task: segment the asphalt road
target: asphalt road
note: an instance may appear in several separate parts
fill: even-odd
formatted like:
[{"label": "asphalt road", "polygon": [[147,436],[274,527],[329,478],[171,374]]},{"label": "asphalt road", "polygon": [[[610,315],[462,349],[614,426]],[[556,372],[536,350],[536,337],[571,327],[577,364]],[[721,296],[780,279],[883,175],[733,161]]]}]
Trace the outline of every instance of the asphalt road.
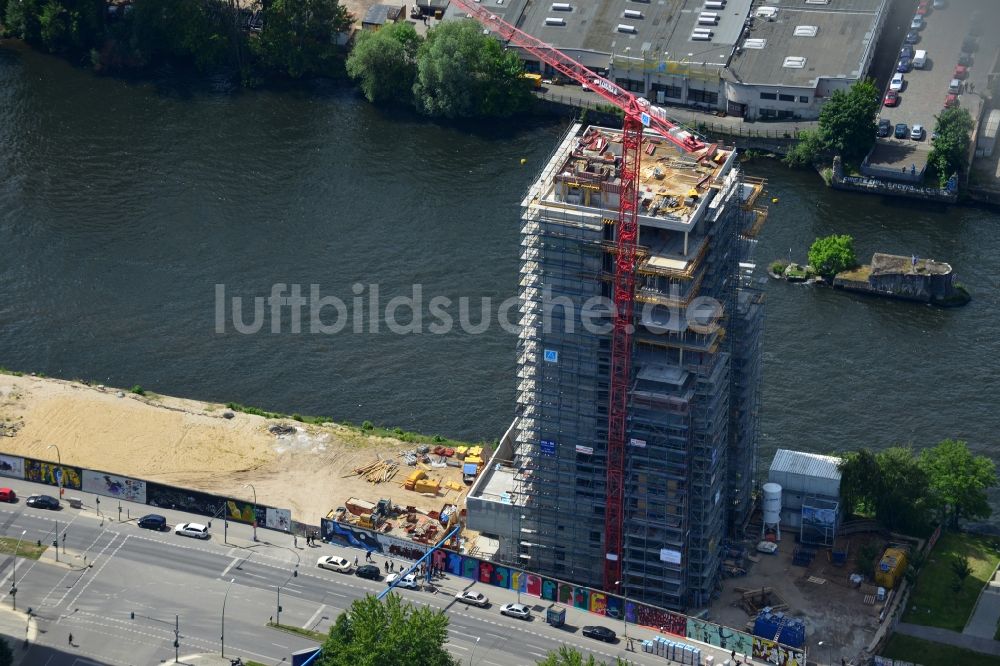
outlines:
[{"label": "asphalt road", "polygon": [[[122,503],[122,522],[117,522],[118,503],[105,497],[101,508],[110,509],[114,520],[97,516],[92,495],[83,510],[67,508],[57,512],[28,508],[22,500],[29,492],[57,493],[51,488],[5,479],[0,484],[12,486],[23,498],[16,504],[0,504],[0,532],[6,536],[50,543],[55,534],[66,534],[64,553],[60,536],[59,563],[50,547],[39,561],[17,560],[17,609],[32,608],[35,618],[32,627],[10,612],[11,555],[0,561],[0,628],[17,643],[24,641],[26,627],[31,643],[23,663],[49,666],[103,664],[144,666],[174,659],[174,622],[179,621],[179,655],[222,653],[222,609],[225,604],[225,654],[273,664],[283,663],[291,652],[316,644],[302,637],[265,627],[277,611],[277,586],[281,586],[281,622],[323,632],[353,600],[382,590],[382,584],[316,568],[317,556],[338,553],[352,559],[357,553],[327,545],[308,548],[302,542],[294,546],[289,535],[260,530],[260,543],[252,541],[252,527],[231,524],[225,537],[218,521],[213,521],[211,540],[202,541],[139,529],[133,522],[149,508]],[[620,656],[636,664],[663,664],[661,657],[625,651],[625,644],[602,644],[579,634],[583,621],[599,623],[598,618],[571,610],[566,630],[550,627],[540,616],[529,622],[500,616],[499,606],[515,599],[517,593],[446,576],[437,592],[401,590],[404,599],[444,609],[450,617],[450,651],[464,662],[494,666],[532,665],[563,643],[606,662]],[[491,598],[494,606],[483,610],[454,602],[455,591],[473,586]],[[204,519],[161,509],[170,524]],[[630,636],[652,637],[648,630],[629,627]],[[622,635],[621,623],[603,622]],[[523,598],[529,606],[538,599]]]}]

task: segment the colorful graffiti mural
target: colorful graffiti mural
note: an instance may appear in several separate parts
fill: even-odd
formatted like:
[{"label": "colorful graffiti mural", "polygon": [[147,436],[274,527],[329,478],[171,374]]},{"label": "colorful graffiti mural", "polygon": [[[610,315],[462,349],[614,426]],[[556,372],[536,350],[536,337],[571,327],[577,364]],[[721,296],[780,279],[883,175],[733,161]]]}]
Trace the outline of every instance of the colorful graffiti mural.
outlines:
[{"label": "colorful graffiti mural", "polygon": [[734,651],[741,654],[750,654],[753,648],[753,636],[721,625],[689,617],[687,618],[686,637],[727,650]]},{"label": "colorful graffiti mural", "polygon": [[24,459],[18,456],[0,455],[0,476],[12,477],[20,479],[24,479],[25,470]]},{"label": "colorful graffiti mural", "polygon": [[753,659],[761,659],[777,666],[805,666],[806,662],[804,653],[800,650],[794,649],[763,638],[753,637]]},{"label": "colorful graffiti mural", "polygon": [[265,512],[265,518],[264,527],[275,530],[284,531],[291,531],[291,512],[287,509],[279,509],[266,507]]},{"label": "colorful graffiti mural", "polygon": [[91,493],[146,504],[146,485],[145,481],[89,470],[83,470],[82,479],[82,490]]},{"label": "colorful graffiti mural", "polygon": [[51,485],[58,486],[57,470],[62,469],[62,486],[66,489],[81,490],[81,469],[49,462],[24,458],[25,470],[24,478],[29,481]]}]

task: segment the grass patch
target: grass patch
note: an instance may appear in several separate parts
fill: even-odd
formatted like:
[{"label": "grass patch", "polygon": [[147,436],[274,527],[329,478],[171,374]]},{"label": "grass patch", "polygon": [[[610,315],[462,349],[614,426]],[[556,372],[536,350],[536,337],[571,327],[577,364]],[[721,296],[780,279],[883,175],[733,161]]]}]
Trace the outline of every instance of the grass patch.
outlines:
[{"label": "grass patch", "polygon": [[[928,626],[933,626],[961,632],[972,612],[981,590],[1000,561],[1000,554],[995,546],[996,538],[970,534],[949,532],[944,534],[930,555],[918,578],[908,607],[902,621]],[[951,564],[957,557],[967,556],[973,572],[957,592],[953,586],[956,580]],[[966,663],[953,659],[951,663]]]},{"label": "grass patch", "polygon": [[327,639],[327,635],[321,632],[314,631],[291,625],[279,624],[272,622],[267,622],[268,627],[289,633],[295,634],[322,643]]},{"label": "grass patch", "polygon": [[996,666],[996,657],[948,645],[933,642],[899,634],[895,634],[891,637],[883,651],[881,656],[899,660],[908,661],[925,666],[954,666],[959,663],[963,666]]},{"label": "grass patch", "polygon": [[12,376],[19,377],[23,376],[23,372],[11,370],[0,365],[0,374],[10,375]]},{"label": "grass patch", "polygon": [[37,560],[48,547],[45,545],[39,547],[36,542],[29,541],[24,539],[20,539],[20,544],[18,547],[18,539],[7,537],[0,537],[0,553],[5,554],[13,555],[16,548],[18,557]]}]

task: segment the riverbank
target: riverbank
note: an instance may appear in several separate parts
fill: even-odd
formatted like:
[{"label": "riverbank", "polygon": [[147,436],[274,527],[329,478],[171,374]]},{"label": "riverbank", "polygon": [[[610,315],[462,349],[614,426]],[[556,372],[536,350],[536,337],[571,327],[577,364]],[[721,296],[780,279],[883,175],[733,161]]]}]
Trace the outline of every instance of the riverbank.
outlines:
[{"label": "riverbank", "polygon": [[[388,497],[403,505],[413,503],[413,495],[392,482],[374,486],[358,477],[343,477],[378,456],[395,460],[401,451],[413,449],[414,443],[330,422],[311,424],[284,418],[270,418],[229,410],[225,405],[113,388],[57,379],[0,374],[0,451],[42,459],[57,459],[50,445],[57,444],[61,462],[234,497],[244,494],[243,485],[251,480],[262,502],[291,509],[295,519],[312,525],[349,497]],[[277,434],[270,430],[275,425],[290,426],[294,430]]]}]

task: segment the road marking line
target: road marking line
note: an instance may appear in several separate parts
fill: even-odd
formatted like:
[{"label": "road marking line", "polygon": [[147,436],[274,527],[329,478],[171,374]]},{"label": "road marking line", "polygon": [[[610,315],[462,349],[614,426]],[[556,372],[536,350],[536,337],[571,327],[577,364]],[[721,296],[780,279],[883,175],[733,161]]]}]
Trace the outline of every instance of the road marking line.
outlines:
[{"label": "road marking line", "polygon": [[[68,606],[73,608],[80,597],[92,583],[102,572],[105,567],[112,561],[115,556],[127,542],[130,537],[126,535],[120,544],[110,553],[101,566],[87,581]],[[116,540],[112,539],[109,543],[101,552],[101,554]],[[116,533],[115,537],[119,536]]]},{"label": "road marking line", "polygon": [[304,629],[310,629],[318,619],[323,611],[326,609],[326,605],[322,603],[316,611],[302,627]]},{"label": "road marking line", "polygon": [[460,650],[467,651],[470,649],[469,648],[462,646],[454,644],[450,644],[450,647],[454,649],[458,649]]},{"label": "road marking line", "polygon": [[223,571],[220,575],[221,578],[225,578],[230,571],[240,560],[239,558],[234,558],[229,564]]},{"label": "road marking line", "polygon": [[274,643],[272,642],[271,644],[277,647],[285,650],[289,650],[290,649],[289,646],[285,646],[280,644]]}]

